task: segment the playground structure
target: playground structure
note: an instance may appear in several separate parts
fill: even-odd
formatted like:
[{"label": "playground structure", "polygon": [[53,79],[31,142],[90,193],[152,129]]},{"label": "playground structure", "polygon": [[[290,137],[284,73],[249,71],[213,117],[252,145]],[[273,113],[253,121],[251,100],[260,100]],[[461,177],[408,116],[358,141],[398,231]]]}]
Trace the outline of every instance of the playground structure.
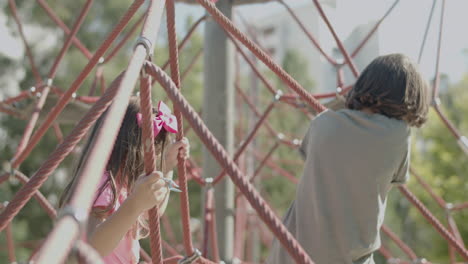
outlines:
[{"label": "playground structure", "polygon": [[[212,177],[202,177],[198,166],[192,161],[178,163],[178,181],[182,191],[180,195],[184,253],[178,252],[167,242],[161,240],[161,226],[156,207],[150,210],[150,225],[151,257],[142,251],[143,258],[154,263],[218,263],[230,254],[229,258],[243,262],[242,253],[244,242],[236,240],[232,253],[219,253],[214,208],[215,185],[223,183],[223,177],[229,176],[240,192],[260,218],[298,263],[313,263],[313,256],[308,256],[283,225],[251,183],[266,164],[271,163],[270,156],[281,144],[295,149],[299,142],[282,136],[269,125],[267,117],[278,103],[284,103],[296,108],[310,117],[327,109],[318,99],[339,97],[351,89],[352,85],[345,86],[342,72],[344,64],[348,66],[356,77],[360,74],[352,61],[385,18],[400,1],[395,2],[351,54],[344,47],[318,1],[312,0],[322,18],[332,34],[345,60],[340,64],[328,55],[287,4],[280,1],[326,60],[337,68],[337,92],[323,94],[311,94],[306,90],[270,58],[257,43],[239,30],[223,13],[229,14],[232,6],[221,0],[217,3],[222,12],[209,0],[196,0],[198,4],[204,7],[209,14],[198,19],[181,42],[176,41],[174,0],[150,0],[144,16],[136,22],[131,31],[110,49],[116,39],[145,1],[135,0],[97,50],[93,54],[75,37],[94,0],[87,0],[71,29],[58,18],[44,0],[36,1],[67,35],[66,39],[46,78],[41,77],[25,37],[14,0],[9,0],[10,10],[18,26],[35,79],[34,88],[0,102],[0,111],[22,119],[27,118],[10,106],[14,103],[32,96],[39,97],[31,114],[15,155],[11,160],[11,171],[0,176],[0,183],[16,176],[24,185],[6,204],[0,215],[0,231],[4,230],[7,236],[10,261],[16,262],[11,231],[11,221],[33,196],[57,223],[45,241],[31,257],[36,263],[63,263],[72,250],[78,254],[85,263],[101,263],[98,255],[85,241],[81,232],[102,172],[111,150],[130,97],[139,79],[143,119],[143,138],[152,138],[153,131],[150,127],[151,105],[151,87],[156,81],[161,85],[174,105],[180,128],[176,138],[183,138],[182,117],[186,120],[222,169],[203,166],[203,174],[216,175]],[[210,29],[214,32],[224,30],[226,34],[216,36],[215,43],[225,48],[228,42],[232,42],[237,52],[250,66],[259,79],[271,93],[274,99],[261,113],[234,81],[227,77],[220,81],[234,88],[259,119],[231,157],[225,149],[226,142],[220,143],[187,101],[181,93],[178,54],[195,30],[203,22],[220,25]],[[86,134],[94,123],[107,108],[108,114],[105,118],[81,171],[77,190],[65,208],[57,212],[39,191],[40,187]],[[399,187],[400,191],[421,213],[447,241],[450,250],[451,262],[456,263],[456,254],[468,262],[468,252],[451,213],[468,208],[468,202],[453,205],[435,194],[427,183],[412,169],[411,173],[442,209],[447,211],[448,226],[444,226],[406,186]],[[76,92],[95,67],[105,67],[142,23],[142,30],[127,68],[109,86],[105,88],[102,72],[97,70],[90,96],[77,96]],[[187,181],[192,180],[206,187],[204,236],[201,251],[193,247],[191,233]],[[263,125],[277,141],[266,155],[260,158],[260,163],[252,175],[248,176],[235,164]],[[53,81],[62,60],[71,45],[76,46],[89,61],[80,74],[65,92],[55,87]],[[29,177],[21,173],[20,166],[52,125],[61,143],[33,175]],[[432,107],[468,156],[468,141],[443,114],[438,100],[440,47],[442,39],[445,0],[442,0],[435,80],[433,84]],[[90,106],[88,111],[68,136],[63,137],[56,119],[71,100]],[[166,10],[170,60],[160,67],[150,61],[164,9]],[[419,256],[385,225],[381,230],[403,250],[407,257],[397,258],[383,245],[379,252],[391,263],[430,263],[423,256]],[[240,46],[245,46],[289,87],[288,91],[277,91]],[[54,94],[58,96],[57,103],[46,116],[44,121],[33,131],[48,97]],[[154,149],[145,149],[145,170],[149,173],[155,169]],[[230,63],[228,56],[214,56],[226,60],[214,65],[223,68]],[[239,210],[234,221],[245,221],[245,210]],[[297,179],[277,168],[278,172],[293,182]],[[244,234],[249,232],[236,223],[238,233]],[[102,96],[92,96],[97,87],[101,88]],[[162,247],[173,254],[163,257]],[[232,186],[225,185],[221,192],[232,190]],[[223,228],[231,228],[228,223],[217,223]],[[171,77],[163,71],[170,66]],[[432,19],[432,11],[427,22],[427,29]],[[424,47],[426,35],[421,44],[421,54]],[[313,112],[301,106],[304,104],[312,108]],[[208,68],[205,76],[213,76]],[[208,260],[208,247],[212,259]],[[204,109],[204,114],[211,109]]]}]

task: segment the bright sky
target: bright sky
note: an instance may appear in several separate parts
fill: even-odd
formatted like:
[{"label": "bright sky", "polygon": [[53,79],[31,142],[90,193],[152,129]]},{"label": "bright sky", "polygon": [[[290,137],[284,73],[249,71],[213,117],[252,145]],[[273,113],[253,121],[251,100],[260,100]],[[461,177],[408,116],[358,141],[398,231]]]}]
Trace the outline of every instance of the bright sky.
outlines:
[{"label": "bright sky", "polygon": [[[382,54],[398,52],[405,53],[416,61],[418,56],[427,21],[432,4],[432,0],[400,0],[396,7],[380,27],[380,48]],[[468,71],[468,56],[462,51],[468,47],[468,34],[465,34],[463,25],[466,24],[466,12],[468,8],[468,0],[451,0],[446,2],[441,57],[440,71],[448,74],[452,82],[460,79],[464,73]],[[369,21],[379,19],[395,1],[393,0],[337,0],[337,8],[333,15],[328,8],[326,12],[341,39],[346,38],[356,25],[368,23]],[[442,1],[437,1],[430,30],[421,63],[421,69],[424,75],[431,80],[434,76],[437,44]],[[237,9],[247,18],[254,19],[284,10],[282,6],[272,0],[272,3],[250,5],[246,5]],[[194,5],[178,4],[177,11],[179,19],[191,14],[196,18],[203,14],[203,9]],[[327,51],[331,51],[335,44],[329,32],[320,32],[320,38],[323,46]],[[293,7],[311,3],[313,0],[286,0]]]}]

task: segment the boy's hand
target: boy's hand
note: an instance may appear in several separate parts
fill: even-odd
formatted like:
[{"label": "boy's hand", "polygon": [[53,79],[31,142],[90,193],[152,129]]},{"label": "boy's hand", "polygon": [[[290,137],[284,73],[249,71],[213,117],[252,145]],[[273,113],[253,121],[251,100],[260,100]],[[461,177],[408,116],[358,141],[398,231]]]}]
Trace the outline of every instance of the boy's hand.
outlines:
[{"label": "boy's hand", "polygon": [[174,168],[177,164],[178,160],[178,156],[179,157],[183,159],[188,159],[190,151],[190,145],[188,139],[184,137],[182,140],[175,142],[168,146],[165,156],[165,161],[166,167],[164,172],[166,173],[174,169]]}]

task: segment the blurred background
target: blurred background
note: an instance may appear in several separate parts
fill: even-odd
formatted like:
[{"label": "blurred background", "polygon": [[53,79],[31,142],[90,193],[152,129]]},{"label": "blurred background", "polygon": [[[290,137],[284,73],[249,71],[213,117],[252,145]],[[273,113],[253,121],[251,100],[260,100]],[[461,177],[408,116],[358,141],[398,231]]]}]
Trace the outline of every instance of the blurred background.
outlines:
[{"label": "blurred background", "polygon": [[[395,52],[404,53],[418,63],[425,78],[432,84],[436,71],[437,48],[442,1],[336,0],[321,0],[321,5],[348,51],[353,51],[381,17],[396,4],[375,33],[354,59],[358,70],[362,70],[376,56]],[[305,88],[313,94],[335,92],[338,85],[336,69],[316,49],[282,4],[274,1],[263,3],[238,5],[233,8],[233,20],[245,32],[252,37],[289,73]],[[413,131],[412,165],[415,171],[446,201],[457,205],[468,200],[468,159],[434,111],[430,111],[429,122],[421,129]],[[465,136],[468,131],[468,35],[464,33],[468,3],[464,0],[452,0],[446,2],[440,61],[440,94],[441,106],[445,114]],[[436,263],[450,263],[448,244],[407,200],[396,190],[390,194],[385,222],[419,256]],[[0,103],[36,85],[25,49],[7,1],[0,1]],[[66,36],[35,1],[17,0],[16,4],[25,35],[41,75],[45,78]],[[271,164],[261,170],[255,183],[262,195],[270,204],[281,217],[294,198],[295,181],[282,176],[286,174],[298,179],[302,172],[302,160],[296,149],[283,144],[279,146],[271,157]],[[205,50],[205,27],[201,25],[179,54],[181,72],[187,71],[182,80],[183,93],[197,111],[203,112],[203,94],[205,81],[203,56],[211,50]],[[35,200],[31,200],[12,223],[17,261],[26,261],[34,250],[52,229],[54,223],[39,206]],[[130,5],[129,0],[95,1],[77,36],[87,49],[94,52]],[[9,162],[15,153],[33,105],[38,99],[33,95],[11,106],[23,119],[0,113],[0,169],[4,172],[9,171]],[[285,1],[323,48],[337,62],[343,61],[343,56],[311,0]],[[280,103],[267,118],[271,126],[290,140],[300,140],[307,129],[310,117],[290,105]],[[253,100],[261,113],[271,101],[272,96],[260,81],[253,75],[249,66],[242,58],[236,56],[237,87]],[[259,230],[254,242],[242,243],[242,259],[256,264],[266,257],[272,235],[248,207],[248,227]],[[77,147],[40,189],[50,202],[55,206],[69,178],[81,147]],[[73,45],[60,65],[54,84],[62,90],[67,89],[89,60]],[[253,144],[239,162],[246,173],[251,174],[274,144],[275,140],[266,128],[261,128]],[[52,128],[22,164],[20,170],[29,177],[35,172],[57,145],[57,137]],[[195,247],[201,248],[203,228],[203,188],[194,181],[189,181],[190,205]],[[238,95],[234,104],[234,147],[240,145],[257,118]],[[126,68],[138,31],[113,59],[96,68],[102,72],[107,84]],[[196,4],[176,3],[178,40],[182,39],[196,20],[205,15],[204,9]],[[85,1],[45,0],[65,24],[71,27]],[[171,224],[173,233],[163,232],[164,239],[182,241],[178,195],[174,193],[169,204],[164,225]],[[74,100],[61,117],[60,127],[65,137],[90,106]],[[445,225],[446,213],[412,177],[408,186]],[[165,63],[168,57],[166,24],[163,18],[154,59],[159,66]],[[204,158],[202,144],[193,132],[189,131],[187,135],[191,141],[193,163],[202,166]],[[0,202],[9,201],[21,184],[13,179],[0,185]],[[468,209],[452,213],[463,239],[468,238]],[[259,61],[253,60],[276,89],[286,89],[283,83]],[[408,259],[402,251],[383,234],[383,244],[397,257]],[[88,95],[95,79],[94,71],[78,90],[77,95]],[[0,263],[9,263],[4,232],[0,236]],[[355,78],[348,67],[344,66],[344,87],[353,85]],[[153,101],[166,99],[163,89],[155,85],[153,92]],[[421,47],[431,9],[433,14],[423,52]],[[44,109],[50,109],[58,99],[51,94]],[[135,24],[145,9],[141,8],[129,25]],[[380,254],[376,254],[376,263],[387,263]],[[182,252],[184,248],[178,244],[172,244],[177,251]],[[247,234],[240,239],[247,241],[252,237]],[[142,245],[148,250],[148,244],[145,240]],[[329,104],[334,98],[322,101]],[[458,256],[455,262],[463,262]]]}]

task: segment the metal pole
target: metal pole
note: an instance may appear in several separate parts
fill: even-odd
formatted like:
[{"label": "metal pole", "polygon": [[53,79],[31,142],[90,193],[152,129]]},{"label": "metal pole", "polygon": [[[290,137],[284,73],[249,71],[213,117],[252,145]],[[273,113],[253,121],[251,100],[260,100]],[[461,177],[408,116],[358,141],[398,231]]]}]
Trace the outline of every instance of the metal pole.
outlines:
[{"label": "metal pole", "polygon": [[[234,130],[234,73],[233,47],[225,33],[214,20],[209,19],[205,25],[205,38],[204,43],[206,52],[204,54],[204,80],[205,84],[204,91],[203,119],[208,127],[223,146],[229,153],[233,154]],[[234,186],[230,178],[226,177],[215,186],[216,217],[220,256],[226,263],[231,263],[233,257],[234,227]],[[220,173],[222,169],[208,151],[204,148],[204,156],[203,169],[205,177],[214,178]],[[216,5],[219,10],[230,19],[232,14],[232,0],[219,0]]]}]

